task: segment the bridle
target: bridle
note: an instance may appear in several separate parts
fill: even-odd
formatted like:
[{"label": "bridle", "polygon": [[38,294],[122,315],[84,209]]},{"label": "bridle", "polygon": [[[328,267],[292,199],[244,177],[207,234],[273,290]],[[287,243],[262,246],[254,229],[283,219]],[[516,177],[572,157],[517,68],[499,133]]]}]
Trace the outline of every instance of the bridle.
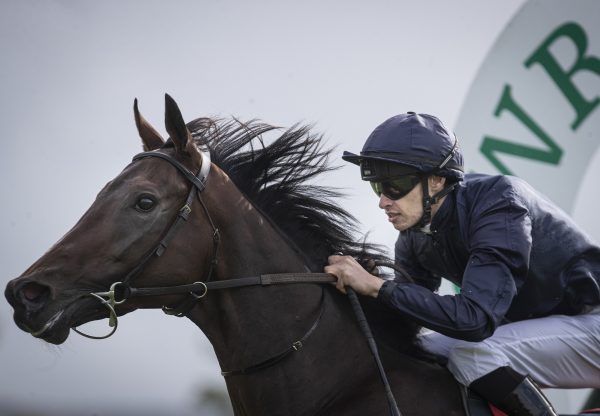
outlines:
[{"label": "bridle", "polygon": [[[156,157],[167,161],[181,173],[192,185],[184,204],[179,210],[176,218],[155,247],[146,253],[121,281],[114,282],[106,292],[95,292],[89,294],[98,299],[109,311],[109,325],[113,329],[105,336],[95,336],[86,334],[76,328],[72,329],[82,336],[93,339],[104,339],[113,335],[118,327],[118,321],[115,306],[123,303],[131,296],[126,296],[131,282],[141,273],[152,258],[162,256],[180,227],[188,220],[194,200],[194,195],[198,195],[199,200],[206,213],[213,230],[213,258],[208,274],[207,281],[211,278],[216,262],[220,237],[219,231],[212,220],[204,203],[200,197],[200,193],[204,191],[211,164],[209,152],[201,151],[201,165],[198,174],[194,175],[181,163],[167,154],[156,151],[147,151],[134,156],[132,162],[149,157]],[[198,287],[188,291],[195,295]],[[205,292],[200,297],[204,296]]]},{"label": "bridle", "polygon": [[[89,335],[75,328],[72,329],[82,336],[93,339],[104,339],[114,335],[118,326],[118,318],[114,307],[133,297],[188,294],[187,298],[175,307],[162,306],[165,313],[181,317],[191,310],[199,298],[203,298],[209,291],[254,286],[264,286],[278,284],[309,283],[332,283],[337,280],[334,276],[323,273],[285,273],[271,274],[216,281],[211,280],[217,263],[220,240],[220,233],[201,197],[205,188],[211,164],[209,151],[201,151],[201,166],[198,174],[194,175],[182,164],[170,155],[156,151],[147,151],[133,157],[133,162],[150,157],[155,157],[167,161],[181,173],[192,185],[184,204],[179,210],[176,218],[153,249],[147,252],[122,280],[112,283],[108,291],[89,293],[109,310],[109,325],[112,329],[108,334],[101,336]],[[130,285],[144,269],[152,258],[159,257],[164,253],[179,229],[189,218],[194,200],[196,196],[212,228],[213,251],[209,271],[203,280],[189,284],[160,287],[135,288]],[[287,350],[260,363],[238,370],[222,371],[223,376],[250,373],[274,364],[284,358],[290,353],[301,348],[304,342],[314,331],[318,325],[323,314],[324,304],[324,294],[320,303],[320,311],[316,320],[303,337],[293,342]]]},{"label": "bridle", "polygon": [[[104,339],[114,335],[118,326],[118,319],[115,306],[123,303],[130,297],[188,294],[187,300],[173,308],[163,306],[163,311],[169,315],[184,316],[194,306],[197,300],[202,298],[211,290],[280,284],[307,283],[332,283],[337,281],[335,276],[324,273],[287,273],[271,274],[233,279],[212,281],[212,275],[217,264],[220,233],[201,197],[201,193],[205,190],[211,164],[209,151],[201,151],[201,164],[198,174],[194,175],[182,164],[170,155],[155,150],[140,153],[133,157],[132,162],[150,157],[156,157],[168,162],[180,172],[192,185],[184,204],[180,209],[175,220],[166,231],[157,245],[143,256],[135,267],[120,281],[113,283],[108,291],[88,294],[99,300],[109,311],[109,325],[113,329],[105,336],[92,336],[74,328],[72,329],[82,336],[93,339]],[[213,230],[213,255],[208,273],[204,281],[198,281],[190,284],[161,287],[136,288],[131,286],[132,281],[141,273],[151,259],[162,255],[181,226],[187,221],[192,210],[195,194]],[[304,343],[317,328],[323,315],[325,303],[325,290],[322,291],[318,316],[306,333],[284,350],[262,361],[244,368],[220,372],[224,377],[248,374],[270,367],[302,348]],[[346,288],[349,297],[360,327],[373,354],[386,391],[390,414],[401,416],[381,363],[375,342],[355,292],[350,288]]]}]

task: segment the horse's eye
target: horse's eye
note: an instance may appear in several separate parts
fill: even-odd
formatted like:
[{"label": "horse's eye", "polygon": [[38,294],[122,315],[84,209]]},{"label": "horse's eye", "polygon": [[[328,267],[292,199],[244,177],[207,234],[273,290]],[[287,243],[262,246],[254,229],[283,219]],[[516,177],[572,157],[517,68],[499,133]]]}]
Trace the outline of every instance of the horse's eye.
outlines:
[{"label": "horse's eye", "polygon": [[136,204],[136,208],[138,211],[147,212],[151,210],[152,210],[155,205],[155,200],[147,196],[143,196],[138,199]]}]

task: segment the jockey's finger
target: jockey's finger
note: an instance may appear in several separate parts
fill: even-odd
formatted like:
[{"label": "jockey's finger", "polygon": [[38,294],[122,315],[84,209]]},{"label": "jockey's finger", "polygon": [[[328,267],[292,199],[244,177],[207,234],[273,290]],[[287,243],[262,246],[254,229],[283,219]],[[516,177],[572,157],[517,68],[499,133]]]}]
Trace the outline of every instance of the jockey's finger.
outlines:
[{"label": "jockey's finger", "polygon": [[328,262],[329,264],[333,264],[340,261],[338,260],[343,256],[341,256],[337,254],[333,254],[328,257]]},{"label": "jockey's finger", "polygon": [[345,286],[343,280],[343,279],[338,277],[338,281],[336,284],[336,289],[345,294],[346,293]]},{"label": "jockey's finger", "polygon": [[331,282],[332,285],[335,285],[338,290],[339,290],[338,284],[340,283],[341,279],[335,272],[337,269],[334,267],[330,265],[324,267],[324,272],[329,274],[333,276],[337,279],[335,282]]}]

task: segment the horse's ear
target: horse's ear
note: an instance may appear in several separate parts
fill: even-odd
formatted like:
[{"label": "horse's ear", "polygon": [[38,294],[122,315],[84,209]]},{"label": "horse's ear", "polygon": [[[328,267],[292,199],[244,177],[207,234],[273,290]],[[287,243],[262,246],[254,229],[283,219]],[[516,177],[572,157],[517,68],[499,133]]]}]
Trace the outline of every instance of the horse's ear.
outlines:
[{"label": "horse's ear", "polygon": [[138,107],[137,97],[134,101],[134,113],[135,121],[137,128],[139,134],[142,140],[143,144],[144,151],[150,151],[159,148],[164,144],[164,140],[161,136],[146,120],[140,113]]},{"label": "horse's ear", "polygon": [[187,156],[191,156],[195,154],[200,155],[195,145],[191,134],[187,128],[180,110],[173,98],[167,94],[165,94],[165,125],[168,133],[175,146],[176,151],[181,154]]}]

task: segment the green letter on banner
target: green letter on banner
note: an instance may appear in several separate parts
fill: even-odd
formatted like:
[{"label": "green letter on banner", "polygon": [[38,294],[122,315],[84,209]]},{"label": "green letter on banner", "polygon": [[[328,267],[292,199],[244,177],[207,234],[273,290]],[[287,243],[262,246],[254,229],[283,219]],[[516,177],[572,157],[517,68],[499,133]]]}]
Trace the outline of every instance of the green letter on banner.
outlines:
[{"label": "green letter on banner", "polygon": [[[574,23],[566,23],[557,29],[547,37],[541,45],[525,62],[525,65],[528,69],[532,64],[537,63],[541,65],[547,72],[568,100],[576,113],[576,118],[571,125],[572,130],[576,130],[579,126],[600,102],[599,96],[588,102],[585,98],[572,82],[572,77],[581,70],[588,70],[600,75],[600,60],[593,56],[586,57],[584,56],[588,43],[586,34],[578,24]],[[552,54],[549,49],[556,40],[565,37],[569,38],[575,45],[578,52],[577,59],[573,66],[566,72],[562,69]]]},{"label": "green letter on banner", "polygon": [[530,159],[555,165],[559,164],[563,151],[529,116],[513,99],[511,93],[511,87],[506,85],[494,114],[497,118],[505,109],[510,112],[523,124],[539,138],[548,148],[547,150],[507,141],[487,136],[483,140],[480,150],[485,157],[503,174],[514,174],[497,158],[496,153],[503,153]]}]

